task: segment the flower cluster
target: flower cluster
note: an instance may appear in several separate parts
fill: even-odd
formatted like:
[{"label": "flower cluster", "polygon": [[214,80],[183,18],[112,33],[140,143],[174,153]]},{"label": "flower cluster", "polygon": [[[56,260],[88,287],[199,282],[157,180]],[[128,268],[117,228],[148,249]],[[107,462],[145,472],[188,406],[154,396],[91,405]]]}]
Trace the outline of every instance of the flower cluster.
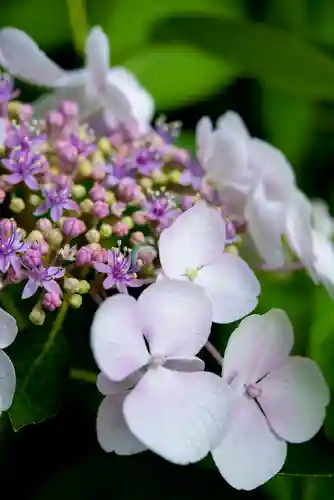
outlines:
[{"label": "flower cluster", "polygon": [[[97,438],[105,451],[128,455],[148,449],[177,464],[195,463],[210,453],[223,477],[235,488],[251,490],[274,476],[284,464],[288,442],[308,441],[321,427],[329,399],[328,388],[317,366],[309,359],[289,356],[293,342],[293,330],[284,312],[275,309],[263,315],[248,315],[255,310],[261,290],[255,269],[289,270],[305,268],[316,283],[321,282],[333,293],[334,271],[333,222],[323,202],[310,202],[297,186],[292,168],[280,150],[250,135],[240,117],[230,110],[219,119],[215,128],[206,116],[197,124],[197,157],[176,145],[180,125],[159,120],[153,126],[154,100],[124,68],[109,68],[109,46],[105,34],[97,27],[92,29],[86,42],[86,68],[80,71],[64,71],[47,57],[25,33],[9,27],[0,31],[0,62],[11,75],[52,89],[53,93],[32,107],[12,100],[17,96],[11,77],[4,76],[0,82],[0,135],[1,155],[0,200],[8,216],[0,221],[0,258],[1,290],[18,287],[23,300],[33,297],[30,320],[38,326],[65,303],[79,309],[87,292],[99,305],[91,329],[91,348],[100,371],[96,385],[104,397],[97,415]],[[225,324],[242,320],[230,338],[223,361],[208,340],[212,323]],[[9,408],[16,383],[11,361],[3,357],[6,380],[0,387],[1,410]],[[0,310],[0,348],[12,343],[17,331],[13,318]],[[206,371],[198,354],[205,346],[222,365],[222,377]],[[148,286],[135,301],[131,289]],[[247,248],[248,263],[241,257]]]}]

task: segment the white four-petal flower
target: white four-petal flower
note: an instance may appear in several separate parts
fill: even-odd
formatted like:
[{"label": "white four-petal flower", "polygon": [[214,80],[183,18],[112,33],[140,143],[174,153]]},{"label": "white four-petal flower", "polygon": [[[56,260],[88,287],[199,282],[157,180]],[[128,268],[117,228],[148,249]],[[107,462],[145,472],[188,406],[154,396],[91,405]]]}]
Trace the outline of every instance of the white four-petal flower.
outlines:
[{"label": "white four-petal flower", "polygon": [[182,280],[189,280],[203,288],[212,301],[213,309],[213,321],[219,323],[228,323],[239,319],[248,314],[256,307],[260,290],[260,285],[254,274],[245,261],[239,257],[224,251],[226,240],[226,232],[225,223],[220,213],[203,202],[200,202],[179,216],[173,224],[162,232],[159,241],[159,255],[163,273],[168,278]]},{"label": "white four-petal flower", "polygon": [[10,345],[15,339],[18,331],[16,322],[14,318],[4,310],[0,309],[0,413],[6,410],[11,406],[14,394],[16,383],[15,369],[8,355],[2,350]]},{"label": "white four-petal flower", "polygon": [[93,27],[87,36],[85,51],[86,67],[80,70],[68,71],[63,70],[46,56],[29,36],[20,30],[13,28],[3,28],[0,32],[0,64],[13,76],[24,80],[30,83],[55,89],[54,93],[40,100],[35,107],[35,114],[40,115],[46,111],[53,108],[62,100],[72,100],[78,102],[81,120],[86,120],[100,112],[109,127],[114,128],[122,125],[134,134],[143,134],[148,131],[154,111],[154,102],[152,97],[139,83],[132,73],[121,67],[109,68],[109,42],[107,37],[100,27]]},{"label": "white four-petal flower", "polygon": [[[228,417],[230,391],[226,384],[216,375],[203,371],[203,363],[196,355],[208,339],[212,318],[211,302],[201,288],[191,283],[174,280],[162,280],[150,286],[142,293],[137,301],[130,296],[118,295],[108,298],[99,308],[92,323],[91,340],[92,350],[98,365],[105,377],[114,382],[121,382],[126,385],[118,386],[104,379],[100,380],[100,390],[108,395],[100,407],[97,428],[100,442],[105,449],[125,454],[138,452],[146,447],[174,463],[185,464],[200,460],[221,441],[225,431]],[[127,390],[127,384],[134,375],[140,379],[132,390]],[[109,430],[114,434],[109,438]]]},{"label": "white four-petal flower", "polygon": [[287,446],[286,442],[298,443],[311,439],[318,431],[323,423],[326,407],[329,401],[329,389],[316,363],[307,358],[289,356],[293,343],[293,334],[292,327],[286,314],[280,310],[273,310],[261,316],[251,315],[244,319],[233,333],[228,341],[223,364],[223,378],[231,387],[235,396],[230,427],[220,446],[212,451],[213,458],[219,470],[228,483],[238,489],[250,490],[259,486],[277,474],[282,467],[286,458]]}]

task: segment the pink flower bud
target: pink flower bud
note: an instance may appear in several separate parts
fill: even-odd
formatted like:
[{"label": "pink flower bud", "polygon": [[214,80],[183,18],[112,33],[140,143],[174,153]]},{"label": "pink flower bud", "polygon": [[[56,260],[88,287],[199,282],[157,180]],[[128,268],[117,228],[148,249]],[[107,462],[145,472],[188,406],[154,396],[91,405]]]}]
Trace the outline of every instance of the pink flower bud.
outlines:
[{"label": "pink flower bud", "polygon": [[42,261],[42,255],[40,250],[32,247],[28,248],[24,254],[23,259],[24,262],[27,266],[32,267],[36,267],[41,265]]},{"label": "pink flower bud", "polygon": [[47,119],[46,119],[48,127],[60,129],[63,125],[64,123],[64,119],[63,115],[60,112],[53,110],[47,114]]},{"label": "pink flower bud", "polygon": [[126,207],[125,203],[119,202],[117,202],[112,205],[110,210],[112,214],[116,216],[116,217],[120,217],[122,216],[124,212]]},{"label": "pink flower bud", "polygon": [[112,226],[113,234],[119,237],[122,237],[127,235],[129,231],[129,229],[128,225],[119,221],[120,222],[117,222]]},{"label": "pink flower bud", "polygon": [[43,301],[43,305],[45,309],[49,311],[53,311],[61,306],[61,300],[59,295],[58,294],[47,292],[44,296]]},{"label": "pink flower bud", "polygon": [[131,243],[135,245],[142,244],[145,242],[145,238],[144,234],[140,231],[136,231],[131,234],[131,238],[130,239]]},{"label": "pink flower bud", "polygon": [[23,104],[25,105],[21,105],[19,113],[20,120],[25,121],[31,121],[33,114],[33,108],[32,106],[28,104]]},{"label": "pink flower bud", "polygon": [[53,227],[52,223],[49,219],[45,218],[42,218],[38,220],[36,226],[40,231],[47,234],[47,233],[51,231]]},{"label": "pink flower bud", "polygon": [[96,181],[101,181],[106,177],[106,173],[104,169],[100,166],[95,166],[92,171],[92,178]]},{"label": "pink flower bud", "polygon": [[63,231],[66,236],[72,238],[74,238],[85,232],[86,228],[86,226],[84,222],[74,217],[68,217],[70,218],[66,218],[63,224]]},{"label": "pink flower bud", "polygon": [[132,214],[132,216],[133,220],[136,225],[142,225],[146,224],[147,220],[147,215],[145,212],[141,211],[137,211]]},{"label": "pink flower bud", "polygon": [[89,195],[92,201],[96,202],[97,201],[105,201],[105,197],[106,193],[105,188],[100,184],[95,184],[89,191]]},{"label": "pink flower bud", "polygon": [[2,189],[0,189],[0,203],[3,203],[4,199],[5,201],[6,196],[6,192]]},{"label": "pink flower bud", "polygon": [[48,253],[49,247],[48,243],[44,240],[40,240],[42,241],[36,241],[31,244],[30,248],[36,250],[38,250],[42,255],[46,255]]},{"label": "pink flower bud", "polygon": [[60,187],[65,187],[69,185],[69,177],[67,176],[68,175],[62,174],[58,176],[54,176],[54,182]]},{"label": "pink flower bud", "polygon": [[117,192],[119,197],[125,201],[132,201],[138,198],[138,197],[140,193],[140,189],[139,187],[133,179],[123,179],[125,180],[121,180],[117,188]]},{"label": "pink flower bud", "polygon": [[108,252],[105,248],[101,248],[99,249],[93,250],[92,255],[92,260],[93,262],[106,263],[108,260]]},{"label": "pink flower bud", "polygon": [[95,217],[102,218],[107,217],[109,214],[109,207],[107,203],[103,201],[98,201],[96,202],[95,202],[93,207],[92,212]]},{"label": "pink flower bud", "polygon": [[156,257],[157,253],[155,249],[152,248],[152,250],[148,250],[146,249],[141,251],[139,250],[137,257],[142,263],[143,265],[147,265],[152,263]]},{"label": "pink flower bud", "polygon": [[11,267],[10,267],[7,272],[7,281],[10,283],[19,283],[23,280],[24,276],[20,268],[19,273],[16,273],[14,269]]},{"label": "pink flower bud", "polygon": [[124,138],[122,133],[118,132],[111,135],[109,138],[111,145],[116,148],[120,147],[123,143],[124,142]]},{"label": "pink flower bud", "polygon": [[61,114],[65,116],[68,119],[76,119],[78,116],[78,106],[76,102],[72,101],[65,100],[61,102],[59,109]]},{"label": "pink flower bud", "polygon": [[69,163],[73,163],[77,161],[78,157],[78,153],[77,148],[70,143],[66,141],[66,142],[62,141],[57,144],[57,151],[62,160]]},{"label": "pink flower bud", "polygon": [[78,251],[76,255],[76,265],[79,266],[91,264],[92,260],[92,250],[86,247],[81,247]]}]

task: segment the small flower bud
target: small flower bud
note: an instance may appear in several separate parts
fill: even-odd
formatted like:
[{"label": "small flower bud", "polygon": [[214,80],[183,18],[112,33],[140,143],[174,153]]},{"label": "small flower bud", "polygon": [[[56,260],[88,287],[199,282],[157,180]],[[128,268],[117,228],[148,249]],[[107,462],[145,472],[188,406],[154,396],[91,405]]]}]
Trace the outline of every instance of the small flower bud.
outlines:
[{"label": "small flower bud", "polygon": [[66,218],[63,224],[63,231],[66,236],[70,238],[74,238],[85,232],[86,228],[86,226],[84,222],[74,217],[68,217],[70,218]]},{"label": "small flower bud", "polygon": [[227,245],[224,250],[224,252],[226,252],[236,256],[240,255],[239,254],[237,247],[234,245]]},{"label": "small flower bud", "polygon": [[122,223],[127,225],[129,230],[130,230],[134,227],[134,223],[132,217],[128,216],[126,216],[121,219],[121,221]]},{"label": "small flower bud", "polygon": [[88,198],[87,198],[80,203],[80,207],[83,213],[90,213],[92,210],[94,204],[93,201]]},{"label": "small flower bud", "polygon": [[168,174],[168,178],[171,183],[179,185],[181,177],[181,173],[179,170],[175,169],[174,169]]},{"label": "small flower bud", "polygon": [[31,194],[29,197],[29,202],[32,206],[36,206],[40,205],[41,201],[41,197],[35,194]]},{"label": "small flower bud", "polygon": [[105,162],[103,154],[99,151],[95,151],[92,155],[92,163],[96,165],[97,164],[104,164]]},{"label": "small flower bud", "polygon": [[121,217],[122,216],[124,212],[126,207],[124,203],[116,202],[118,203],[114,203],[110,208],[110,212],[117,217]]},{"label": "small flower bud", "polygon": [[168,179],[167,175],[165,173],[158,169],[157,169],[150,173],[150,175],[154,182],[158,184],[166,184]]},{"label": "small flower bud", "polygon": [[76,119],[78,116],[78,107],[77,103],[73,101],[68,101],[66,100],[61,102],[59,110],[67,119]]},{"label": "small flower bud", "polygon": [[95,229],[90,229],[85,235],[86,238],[89,243],[98,243],[100,240],[100,235],[99,231]]},{"label": "small flower bud", "polygon": [[61,229],[63,229],[63,226],[66,219],[67,218],[63,216],[59,218],[57,222],[58,227]]},{"label": "small flower bud", "polygon": [[90,264],[91,264],[92,260],[92,250],[86,247],[81,247],[77,253],[76,258],[76,265],[79,266]]},{"label": "small flower bud", "polygon": [[37,250],[43,255],[45,255],[48,253],[49,247],[48,243],[43,239],[39,241],[36,241],[36,240],[31,244],[30,248]]},{"label": "small flower bud", "polygon": [[72,187],[72,197],[75,199],[79,199],[83,198],[86,194],[86,189],[83,185],[79,184],[74,184]]},{"label": "small flower bud", "polygon": [[35,307],[34,307],[29,316],[30,321],[34,324],[40,326],[44,323],[45,319],[46,316],[44,311],[38,306],[37,306]]},{"label": "small flower bud", "polygon": [[82,304],[82,296],[78,294],[74,294],[69,298],[69,302],[72,307],[76,309],[79,308]]},{"label": "small flower bud", "polygon": [[153,183],[152,179],[146,177],[139,179],[139,183],[144,189],[148,189],[152,188],[153,184]]},{"label": "small flower bud", "polygon": [[98,243],[91,243],[87,245],[87,249],[88,247],[92,252],[96,250],[100,250],[101,249],[101,245]]},{"label": "small flower bud", "polygon": [[90,161],[88,160],[84,160],[84,161],[80,163],[79,169],[80,173],[83,177],[90,177],[92,173],[92,165]]},{"label": "small flower bud", "polygon": [[60,230],[58,229],[52,229],[48,235],[47,238],[51,246],[52,245],[54,247],[58,247],[60,246],[63,239],[63,236]]},{"label": "small flower bud", "polygon": [[132,214],[132,218],[135,224],[138,225],[142,225],[146,224],[147,220],[147,215],[145,212],[141,211],[137,211]]},{"label": "small flower bud", "polygon": [[36,249],[29,247],[24,254],[22,260],[23,258],[24,263],[30,267],[36,267],[41,265],[42,261],[42,255],[39,249]]},{"label": "small flower bud", "polygon": [[107,155],[111,153],[111,145],[109,140],[105,137],[104,137],[100,139],[98,143],[98,147],[101,152]]},{"label": "small flower bud", "polygon": [[140,231],[136,231],[132,233],[131,236],[130,240],[132,244],[137,245],[142,244],[145,242],[145,238],[144,234]]},{"label": "small flower bud", "polygon": [[53,311],[61,306],[61,300],[59,295],[52,293],[48,292],[44,295],[43,302],[43,307],[48,311]]},{"label": "small flower bud", "polygon": [[22,228],[18,228],[17,232],[18,231],[21,235],[21,238],[24,239],[25,239],[27,235],[27,231],[26,230]]},{"label": "small flower bud", "polygon": [[105,201],[106,193],[106,191],[104,187],[100,184],[96,183],[89,191],[89,193],[88,193],[91,200],[95,202],[98,201]]},{"label": "small flower bud", "polygon": [[40,231],[36,230],[32,230],[27,237],[27,241],[30,242],[38,242],[44,240],[44,236],[43,235]]},{"label": "small flower bud", "polygon": [[93,215],[98,218],[103,218],[108,216],[109,214],[109,207],[107,203],[103,201],[99,201],[95,202],[93,207],[92,210]]},{"label": "small flower bud", "polygon": [[128,225],[119,221],[114,224],[112,228],[115,235],[119,237],[122,237],[127,235],[129,231],[129,229]]},{"label": "small flower bud", "polygon": [[15,213],[19,213],[23,211],[25,208],[25,204],[23,199],[18,197],[13,197],[10,203],[9,207],[11,211]]},{"label": "small flower bud", "polygon": [[100,166],[95,166],[93,169],[92,174],[92,178],[96,181],[101,181],[106,177],[106,173],[104,169]]},{"label": "small flower bud", "polygon": [[64,289],[69,292],[73,293],[77,293],[79,288],[79,280],[75,278],[71,277],[72,278],[65,278],[64,281]]},{"label": "small flower bud", "polygon": [[115,194],[111,191],[106,191],[105,196],[105,200],[109,205],[113,205],[116,201],[116,199]]},{"label": "small flower bud", "polygon": [[3,203],[4,199],[5,201],[6,195],[6,191],[5,193],[4,189],[0,188],[0,203]]},{"label": "small flower bud", "polygon": [[102,223],[100,229],[100,234],[101,238],[109,238],[112,234],[112,227],[110,224],[104,223]]},{"label": "small flower bud", "polygon": [[90,288],[90,284],[85,280],[80,280],[78,289],[78,293],[81,294],[85,294],[89,292]]},{"label": "small flower bud", "polygon": [[111,144],[114,148],[118,148],[123,144],[124,140],[123,134],[118,132],[119,133],[115,133],[110,136],[109,140]]},{"label": "small flower bud", "polygon": [[139,197],[140,192],[140,188],[133,179],[128,179],[130,180],[122,180],[117,187],[117,193],[119,197],[120,198],[125,201],[130,201],[134,200]]},{"label": "small flower bud", "polygon": [[52,223],[49,219],[45,218],[43,218],[38,220],[36,226],[42,233],[46,235],[51,231],[53,227]]},{"label": "small flower bud", "polygon": [[104,248],[100,248],[92,251],[92,261],[102,263],[107,262],[108,258],[108,253],[106,249]]}]

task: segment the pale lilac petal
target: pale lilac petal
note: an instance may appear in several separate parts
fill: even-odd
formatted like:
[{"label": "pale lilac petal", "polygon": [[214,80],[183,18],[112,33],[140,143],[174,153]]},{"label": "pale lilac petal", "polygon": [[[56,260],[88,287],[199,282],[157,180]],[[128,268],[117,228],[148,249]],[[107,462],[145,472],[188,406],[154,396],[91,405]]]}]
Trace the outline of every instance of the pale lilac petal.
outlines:
[{"label": "pale lilac petal", "polygon": [[311,205],[312,207],[312,221],[313,229],[324,237],[328,239],[333,235],[334,227],[334,223],[329,211],[327,204],[322,200],[313,200]]},{"label": "pale lilac petal", "polygon": [[197,124],[196,129],[196,134],[197,154],[198,158],[202,165],[209,159],[212,154],[213,148],[213,140],[212,136],[213,128],[211,120],[207,117],[202,117]]},{"label": "pale lilac petal", "polygon": [[115,286],[116,285],[116,281],[114,277],[111,275],[104,280],[103,285],[104,289],[109,289]]},{"label": "pale lilac petal", "polygon": [[329,389],[319,368],[311,359],[299,357],[289,357],[285,363],[271,372],[259,382],[258,387],[263,390],[258,400],[273,430],[282,438],[290,442],[299,443],[311,439],[319,430],[325,418],[325,408],[328,404],[330,396]]},{"label": "pale lilac petal", "polygon": [[160,260],[164,273],[171,278],[178,278],[189,270],[194,270],[206,264],[216,261],[221,255],[224,249],[225,241],[225,224],[220,214],[214,209],[209,207],[203,202],[197,204],[178,217],[170,227],[162,232],[159,241],[159,252]]},{"label": "pale lilac petal", "polygon": [[125,391],[133,388],[141,377],[142,375],[140,370],[130,375],[126,378],[120,381],[115,382],[110,380],[105,374],[101,372],[97,377],[97,381],[96,382],[99,392],[105,396],[114,395],[118,394]]},{"label": "pale lilac petal", "polygon": [[17,173],[13,173],[13,174],[7,176],[6,179],[7,182],[12,185],[15,185],[21,182],[22,182],[23,178],[21,174]]},{"label": "pale lilac petal", "polygon": [[45,290],[53,294],[62,296],[62,291],[60,286],[56,281],[52,280],[44,280],[42,283]]},{"label": "pale lilac petal", "polygon": [[0,41],[1,63],[9,73],[13,76],[34,84],[50,87],[54,85],[56,80],[66,73],[60,67],[47,57],[45,53],[41,51],[37,45],[27,34],[20,30],[13,28],[5,28],[0,31]]},{"label": "pale lilac petal", "polygon": [[193,463],[204,458],[211,449],[220,443],[227,429],[230,404],[230,391],[220,378],[210,372],[185,372],[168,370],[160,366],[149,370],[130,393],[125,400],[123,408],[125,419],[134,435],[151,450],[166,459],[174,463],[183,464]]},{"label": "pale lilac petal", "polygon": [[50,207],[49,202],[46,200],[34,211],[34,215],[39,216],[45,213]]},{"label": "pale lilac petal", "polygon": [[223,375],[226,380],[237,374],[248,384],[255,383],[265,375],[286,360],[291,350],[293,343],[293,333],[292,326],[287,315],[284,311],[277,309],[273,309],[262,316],[258,315],[253,315],[249,316],[243,320],[232,334],[227,345],[224,357],[224,362]]},{"label": "pale lilac petal", "polygon": [[95,359],[99,367],[111,380],[120,381],[146,364],[149,360],[149,354],[146,348],[139,319],[138,309],[137,304],[135,299],[127,295],[120,294],[109,298],[102,303],[95,314],[91,330],[91,345]]},{"label": "pale lilac petal", "polygon": [[39,185],[37,181],[33,175],[28,175],[24,177],[24,183],[32,190],[36,190],[40,189]]},{"label": "pale lilac petal", "polygon": [[127,393],[122,393],[104,398],[98,409],[97,420],[97,436],[100,446],[107,452],[114,452],[119,455],[132,455],[146,450],[146,448],[130,431],[125,421],[123,414],[123,403]]},{"label": "pale lilac petal", "polygon": [[196,357],[187,358],[181,357],[176,357],[172,356],[174,357],[169,357],[164,366],[170,370],[186,372],[201,371],[205,370],[205,363],[200,358]]},{"label": "pale lilac petal", "polygon": [[48,274],[48,276],[55,278],[53,279],[58,279],[63,277],[65,274],[65,269],[57,266],[51,266],[47,268]]},{"label": "pale lilac petal", "polygon": [[30,297],[34,295],[40,285],[40,283],[36,281],[29,279],[29,280],[25,286],[22,293],[22,299],[25,299]]},{"label": "pale lilac petal", "polygon": [[53,207],[52,207],[50,212],[51,218],[53,221],[57,221],[58,220],[62,217],[63,213],[63,207],[61,206],[55,206]]},{"label": "pale lilac petal", "polygon": [[[16,274],[19,275],[21,267],[20,259],[18,255],[12,254],[13,255],[9,256],[9,261]],[[22,248],[21,251],[24,251],[24,248]]]},{"label": "pale lilac petal", "polygon": [[109,265],[104,263],[96,262],[94,262],[93,267],[94,267],[96,271],[103,273],[109,273],[111,269]]},{"label": "pale lilac petal", "polygon": [[249,313],[256,307],[260,290],[260,285],[255,275],[246,262],[239,257],[225,252],[216,263],[205,266],[200,270],[194,280],[194,282],[203,288],[211,300],[213,305],[213,321],[219,323],[228,323],[240,319]]},{"label": "pale lilac petal", "polygon": [[8,347],[15,340],[18,330],[17,324],[15,318],[2,309],[0,309],[0,349]]},{"label": "pale lilac petal", "polygon": [[93,86],[92,90],[94,90],[96,96],[100,88],[104,90],[106,83],[109,67],[109,39],[99,26],[95,26],[90,31],[87,38],[85,50],[86,64],[88,71],[91,85]]},{"label": "pale lilac petal", "polygon": [[217,467],[225,480],[233,487],[240,490],[252,490],[265,483],[279,472],[285,462],[287,450],[287,445],[285,441],[281,440],[272,433],[264,417],[255,401],[242,397],[235,405],[228,431],[220,446],[212,451],[212,456]]},{"label": "pale lilac petal", "polygon": [[74,201],[72,200],[68,200],[68,201],[64,203],[64,208],[68,210],[70,210],[77,211],[79,208],[78,204]]},{"label": "pale lilac petal", "polygon": [[140,312],[144,334],[148,342],[151,355],[176,356],[191,356],[196,355],[206,342],[210,334],[212,319],[212,308],[210,300],[201,288],[190,282],[178,280],[166,280],[156,282],[143,291],[138,300],[138,308]]},{"label": "pale lilac petal", "polygon": [[5,411],[11,406],[15,390],[16,383],[16,379],[15,370],[13,365],[10,359],[4,351],[0,350],[0,411]]},{"label": "pale lilac petal", "polygon": [[250,137],[249,133],[242,118],[241,119],[240,115],[233,111],[228,111],[217,119],[217,129],[224,131],[232,132],[242,140],[247,141]]},{"label": "pale lilac petal", "polygon": [[4,145],[6,132],[6,121],[4,118],[0,118],[0,148]]}]

